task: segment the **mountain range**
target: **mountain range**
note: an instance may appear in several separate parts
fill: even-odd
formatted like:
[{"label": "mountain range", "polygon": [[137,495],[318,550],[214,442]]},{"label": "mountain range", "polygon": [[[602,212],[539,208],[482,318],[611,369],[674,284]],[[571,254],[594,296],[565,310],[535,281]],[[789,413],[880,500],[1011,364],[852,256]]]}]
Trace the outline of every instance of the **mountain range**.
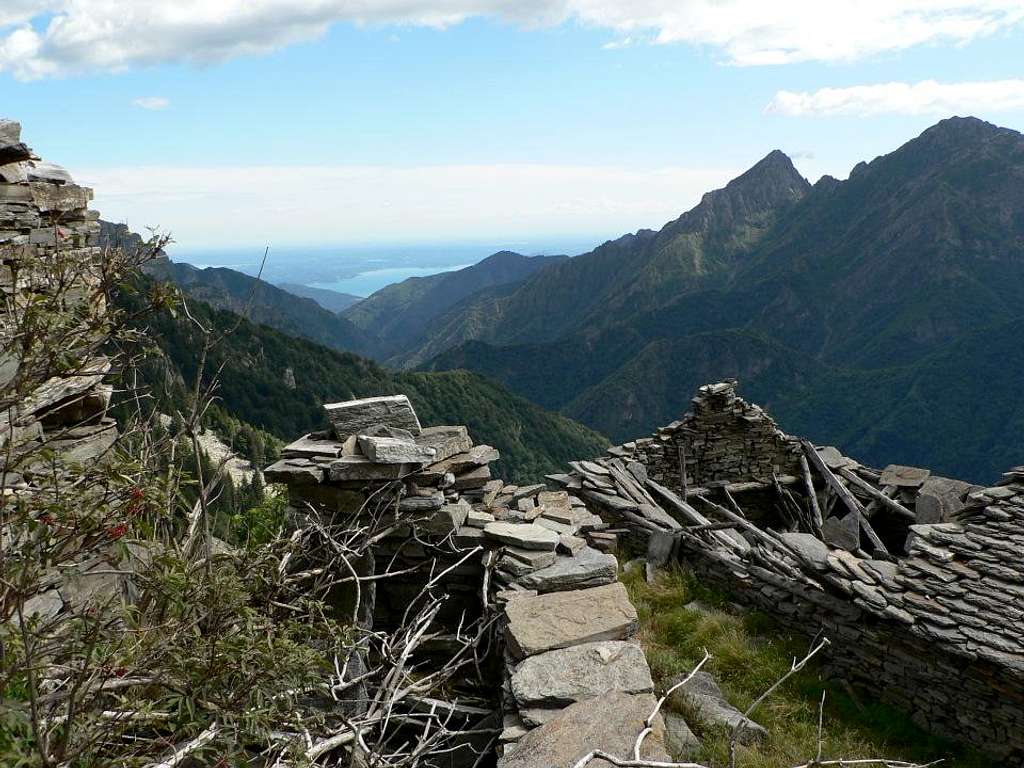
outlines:
[{"label": "mountain range", "polygon": [[[1019,457],[1019,425],[1024,415],[1012,385],[1024,372],[1011,350],[1024,312],[1024,136],[973,118],[944,120],[891,153],[855,167],[846,181],[825,177],[811,186],[782,152],[774,151],[724,188],[708,193],[696,207],[656,232],[642,230],[540,271],[508,290],[475,294],[429,322],[422,346],[394,354],[433,370],[464,368],[488,375],[547,408],[557,409],[618,441],[641,435],[681,415],[696,385],[720,378],[738,377],[746,394],[772,408],[786,427],[876,463],[900,460],[976,480],[990,479]],[[980,407],[999,419],[977,421]]]},{"label": "mountain range", "polygon": [[679,417],[697,385],[724,378],[739,378],[744,395],[769,407],[784,427],[877,465],[897,461],[980,482],[993,480],[1008,465],[1019,462],[1024,410],[1017,392],[1024,374],[1020,340],[1024,317],[1024,135],[972,118],[945,119],[889,154],[858,164],[844,181],[827,176],[811,185],[782,151],[772,151],[753,167],[657,231],[646,229],[609,241],[582,256],[531,257],[504,251],[466,269],[393,284],[336,313],[240,273],[167,264],[165,272],[193,297],[234,312],[249,304],[253,320],[327,346],[372,358],[392,368],[438,373],[462,369],[487,377],[541,407],[556,411],[618,442],[639,436]]}]

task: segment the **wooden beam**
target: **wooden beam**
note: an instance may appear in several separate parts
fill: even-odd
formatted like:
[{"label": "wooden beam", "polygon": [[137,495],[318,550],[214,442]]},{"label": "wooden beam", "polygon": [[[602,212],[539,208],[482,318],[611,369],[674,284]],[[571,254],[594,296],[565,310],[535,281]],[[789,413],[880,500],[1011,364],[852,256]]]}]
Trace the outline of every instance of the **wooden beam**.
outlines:
[{"label": "wooden beam", "polygon": [[864,508],[851,492],[828,467],[817,451],[815,446],[806,439],[802,439],[801,444],[808,459],[830,487],[848,508],[852,512],[857,515],[861,528],[875,548],[888,556],[889,552],[870,524],[865,514]]}]

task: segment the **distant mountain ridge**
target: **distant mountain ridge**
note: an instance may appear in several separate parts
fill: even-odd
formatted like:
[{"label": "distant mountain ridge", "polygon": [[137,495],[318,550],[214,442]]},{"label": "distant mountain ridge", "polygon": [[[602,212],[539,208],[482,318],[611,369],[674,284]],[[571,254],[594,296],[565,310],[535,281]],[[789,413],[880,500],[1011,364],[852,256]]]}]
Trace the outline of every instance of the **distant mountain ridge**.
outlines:
[{"label": "distant mountain ridge", "polygon": [[315,300],[321,307],[337,314],[363,300],[363,297],[351,294],[289,282],[276,283],[278,287],[294,295]]},{"label": "distant mountain ridge", "polygon": [[399,361],[412,351],[417,350],[425,343],[424,330],[432,320],[471,296],[518,283],[544,268],[566,261],[567,256],[526,256],[510,251],[500,251],[469,267],[424,277],[416,277],[385,287],[343,313],[344,317],[368,334],[373,335],[378,359],[387,360],[397,357]]},{"label": "distant mountain ridge", "polygon": [[[174,262],[165,257],[152,260],[146,267],[146,272],[157,279],[169,281],[179,286],[189,297],[201,300],[216,308],[243,314],[253,322],[265,324],[280,331],[312,341],[334,349],[368,355],[372,353],[373,343],[370,337],[348,321],[323,307],[312,299],[299,296],[259,279],[229,268],[211,267],[201,269],[186,263]],[[146,240],[124,224],[101,221],[100,244],[105,247],[121,247],[129,250],[142,248]]]},{"label": "distant mountain ridge", "polygon": [[[893,457],[973,479],[992,479],[1021,442],[1001,426],[966,417],[980,401],[1015,424],[1020,410],[1010,384],[1024,379],[1024,364],[1004,350],[1024,314],[1024,136],[973,118],[944,120],[893,152],[857,166],[844,182],[826,176],[811,187],[781,152],[772,152],[753,168],[656,233],[642,230],[534,275],[502,296],[473,296],[432,323],[428,345],[412,356],[431,370],[462,367],[494,377],[546,407],[555,408],[620,440],[643,434],[681,414],[695,385],[726,376],[740,376],[747,394],[772,408],[787,427],[823,442],[843,438],[846,453],[887,461]],[[948,436],[983,422],[988,443],[966,440],[954,451]],[[966,365],[959,372],[952,354],[966,357],[969,338],[979,378]],[[831,390],[845,419],[841,424],[825,413]],[[932,402],[898,390],[900,385],[931,392]],[[929,433],[946,435],[943,445],[931,441]]]}]

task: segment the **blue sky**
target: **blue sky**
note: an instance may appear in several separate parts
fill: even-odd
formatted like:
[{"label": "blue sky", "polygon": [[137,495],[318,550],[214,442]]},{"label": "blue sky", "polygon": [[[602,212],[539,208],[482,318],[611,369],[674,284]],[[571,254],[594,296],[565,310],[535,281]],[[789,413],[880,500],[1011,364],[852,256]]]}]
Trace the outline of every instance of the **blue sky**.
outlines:
[{"label": "blue sky", "polygon": [[[298,0],[259,0],[268,15],[253,19],[232,0],[209,0],[220,12],[200,25],[183,26],[156,1],[122,3],[132,24],[106,39],[63,0],[12,0],[25,8],[0,13],[0,113],[23,122],[25,139],[41,154],[97,188],[97,205],[107,217],[169,229],[181,243],[194,248],[262,243],[360,243],[559,236],[610,236],[643,226],[657,227],[776,147],[786,151],[812,181],[826,172],[843,178],[857,161],[890,151],[945,115],[970,113],[1019,130],[1024,126],[1024,5],[1010,2],[926,2],[880,4],[857,21],[809,16],[805,2],[778,3],[778,29],[744,19],[744,0],[731,0],[736,15],[720,19],[702,3],[597,0],[574,12],[564,3],[530,0],[530,14],[508,13],[503,2],[379,2],[379,14],[362,18],[347,9],[352,4]],[[102,17],[111,1],[77,0]],[[131,17],[148,5],[158,19]],[[314,4],[317,18],[294,20]]]}]

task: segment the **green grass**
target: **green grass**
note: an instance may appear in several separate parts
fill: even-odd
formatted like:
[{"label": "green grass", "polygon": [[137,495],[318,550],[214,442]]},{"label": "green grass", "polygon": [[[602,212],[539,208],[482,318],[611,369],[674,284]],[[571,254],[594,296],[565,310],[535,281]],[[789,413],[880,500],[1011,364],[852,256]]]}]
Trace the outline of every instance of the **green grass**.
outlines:
[{"label": "green grass", "polygon": [[[704,669],[711,672],[732,704],[742,711],[789,669],[795,656],[802,658],[809,649],[806,638],[788,635],[766,617],[757,613],[731,614],[727,597],[700,588],[690,577],[678,570],[662,571],[654,584],[647,584],[638,570],[623,578],[640,615],[642,641],[657,685],[676,675],[690,671],[703,656],[705,647],[712,655]],[[817,753],[819,702],[825,690],[823,759],[882,757],[921,762],[945,759],[943,764],[963,768],[996,768],[998,763],[926,733],[901,712],[857,693],[857,699],[837,685],[828,681],[813,663],[791,678],[754,712],[752,718],[767,728],[770,736],[756,749],[740,748],[736,765],[748,768],[787,768],[811,761]],[[728,734],[702,728],[694,718],[686,718],[703,742],[699,752],[686,758],[712,766],[728,766]],[[694,599],[714,609],[710,614],[682,607]]]}]

